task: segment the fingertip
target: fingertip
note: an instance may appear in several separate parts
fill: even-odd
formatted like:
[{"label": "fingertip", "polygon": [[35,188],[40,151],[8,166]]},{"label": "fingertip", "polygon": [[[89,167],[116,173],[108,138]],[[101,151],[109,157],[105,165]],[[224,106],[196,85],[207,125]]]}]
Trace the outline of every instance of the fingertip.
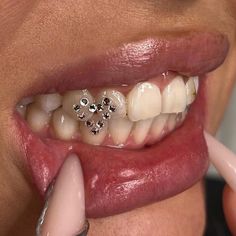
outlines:
[{"label": "fingertip", "polygon": [[227,184],[224,188],[223,195],[223,207],[226,220],[227,223],[230,230],[232,234],[232,235],[236,235],[236,194]]}]

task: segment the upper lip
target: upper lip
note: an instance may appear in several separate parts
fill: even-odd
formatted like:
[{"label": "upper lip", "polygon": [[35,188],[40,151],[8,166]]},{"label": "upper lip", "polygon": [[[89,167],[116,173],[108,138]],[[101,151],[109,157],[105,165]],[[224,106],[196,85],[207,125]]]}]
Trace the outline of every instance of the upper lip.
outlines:
[{"label": "upper lip", "polygon": [[[30,131],[24,123],[16,116],[18,130],[22,137],[22,154],[27,160],[36,182],[41,192],[45,191],[50,182],[54,177],[69,150],[74,151],[80,157],[85,177],[86,205],[88,216],[99,217],[119,213],[158,200],[171,196],[189,187],[202,177],[207,167],[207,152],[202,132],[202,110],[204,106],[203,98],[204,93],[201,89],[198,99],[194,105],[184,126],[162,141],[159,146],[154,145],[152,148],[139,151],[123,150],[114,150],[104,147],[89,148],[87,145],[79,143],[62,143],[58,141],[42,140]],[[87,88],[94,86],[108,86],[118,84],[133,84],[150,78],[167,71],[175,71],[187,75],[202,75],[218,67],[224,60],[227,54],[229,45],[225,36],[215,32],[192,32],[156,39],[151,38],[146,40],[126,44],[117,49],[112,49],[100,56],[90,59],[84,63],[75,60],[61,67],[57,66],[53,69],[43,71],[43,80],[29,89],[27,96],[54,90],[61,92],[72,89]],[[21,96],[26,96],[25,91]],[[171,149],[168,148],[171,142]]]},{"label": "upper lip", "polygon": [[44,76],[27,91],[24,91],[22,96],[38,94],[39,93],[46,93],[54,90],[58,92],[62,92],[70,90],[93,87],[100,87],[127,84],[134,84],[148,79],[167,71],[174,71],[188,76],[195,75],[202,75],[217,68],[224,60],[229,48],[227,37],[217,32],[194,32],[180,33],[177,35],[168,35],[164,37],[152,38],[147,39],[125,44],[118,48],[109,50],[103,54],[86,60],[86,62],[80,60],[76,58],[71,58],[70,62],[65,62],[63,66],[54,65],[50,65],[48,69],[44,68],[39,74]]}]

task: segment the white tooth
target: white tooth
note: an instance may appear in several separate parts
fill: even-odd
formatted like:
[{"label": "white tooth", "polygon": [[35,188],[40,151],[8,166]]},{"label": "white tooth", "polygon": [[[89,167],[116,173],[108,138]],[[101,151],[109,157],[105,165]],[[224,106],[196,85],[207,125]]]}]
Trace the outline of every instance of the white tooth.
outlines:
[{"label": "white tooth", "polygon": [[[102,144],[107,134],[108,126],[107,121],[101,119],[98,115],[94,115],[89,121],[92,121],[94,124],[94,126],[90,128],[86,126],[86,124],[85,122],[81,122],[80,128],[81,134],[81,138],[83,142],[93,145],[98,145]],[[96,127],[96,123],[99,121],[103,121],[104,123],[104,125],[102,129],[100,129],[99,133],[95,135],[91,132],[91,129],[95,127]]]},{"label": "white tooth", "polygon": [[48,112],[56,110],[57,108],[61,106],[62,100],[62,98],[60,94],[54,93],[56,94],[47,94],[39,95],[35,97],[35,103],[45,111]]},{"label": "white tooth", "polygon": [[194,80],[192,77],[190,77],[187,82],[186,85],[187,101],[187,105],[191,104],[195,100],[196,94],[196,92]]},{"label": "white tooth", "polygon": [[199,86],[199,77],[197,76],[193,76],[195,77],[192,77],[194,81],[196,93],[198,92]]},{"label": "white tooth", "polygon": [[[83,121],[90,119],[93,115],[93,113],[89,111],[89,108],[92,103],[94,103],[94,99],[88,90],[75,90],[77,91],[73,91],[66,93],[63,97],[62,106],[63,110],[67,112],[71,117],[78,120]],[[82,98],[83,98],[87,99],[88,103],[85,105],[81,105],[80,102]],[[76,112],[73,107],[74,105],[78,105],[80,108],[79,112]],[[85,118],[81,119],[80,119],[78,115],[82,114],[83,113],[85,114]]]},{"label": "white tooth", "polygon": [[128,116],[131,121],[137,121],[152,118],[160,114],[161,110],[161,96],[160,89],[154,84],[147,82],[143,82],[145,83],[140,83],[138,84],[132,89],[128,95],[127,99],[128,111]]},{"label": "white tooth", "polygon": [[126,118],[117,118],[119,119],[115,119],[109,120],[109,132],[112,138],[115,145],[120,145],[124,144],[129,136],[130,133],[132,128],[133,122]]},{"label": "white tooth", "polygon": [[173,131],[176,126],[177,122],[176,119],[177,121],[177,116],[179,115],[176,114],[170,114],[167,122],[168,131],[171,132],[169,131]]},{"label": "white tooth", "polygon": [[[104,111],[107,111],[111,113],[111,118],[120,118],[125,117],[127,112],[126,109],[126,99],[124,95],[118,91],[117,90],[109,89],[108,90],[104,90],[99,93],[97,97],[97,99],[98,103],[102,104],[104,108]],[[108,106],[103,104],[103,99],[105,98],[109,98],[110,102]],[[108,108],[110,107],[109,105],[114,106],[115,106],[115,112],[111,112]]]},{"label": "white tooth", "polygon": [[187,98],[186,97],[186,89],[185,84],[181,76],[177,76],[164,90],[162,96],[162,113],[178,113],[184,111],[186,107]]},{"label": "white tooth", "polygon": [[79,125],[78,121],[75,120],[70,117],[63,109],[60,108],[53,112],[52,120],[52,124],[55,136],[60,139],[64,140],[68,140],[72,139],[77,132],[79,127]]},{"label": "white tooth", "polygon": [[32,104],[27,107],[27,111],[26,118],[27,122],[31,128],[34,132],[38,132],[42,131],[48,126],[50,121],[51,113],[48,113],[44,111],[40,108],[34,104]]},{"label": "white tooth", "polygon": [[152,135],[154,139],[160,138],[164,132],[165,127],[167,123],[168,117],[169,119],[169,114],[160,114],[159,116],[155,117],[152,123],[151,132]]},{"label": "white tooth", "polygon": [[147,135],[152,124],[153,118],[151,118],[149,119],[136,122],[132,132],[132,134],[134,138],[135,143],[138,144],[142,144],[145,139]]}]

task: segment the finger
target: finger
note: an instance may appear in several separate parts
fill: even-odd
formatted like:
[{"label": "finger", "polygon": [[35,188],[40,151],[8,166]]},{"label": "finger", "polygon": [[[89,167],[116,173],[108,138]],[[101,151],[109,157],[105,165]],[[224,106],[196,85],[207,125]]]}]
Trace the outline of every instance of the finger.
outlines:
[{"label": "finger", "polygon": [[226,220],[227,223],[230,230],[232,234],[232,235],[236,235],[236,194],[227,184],[224,189],[223,196],[223,204],[224,212]]},{"label": "finger", "polygon": [[86,235],[84,231],[88,230],[88,226],[85,220],[85,206],[84,187],[82,171],[79,159],[76,155],[70,155],[66,160],[63,165],[53,187],[51,188],[48,201],[46,202],[45,207],[43,211],[42,216],[39,221],[39,225],[37,231],[37,235],[44,236],[48,235],[53,236],[73,236],[80,235],[81,231],[82,233],[81,235]]}]

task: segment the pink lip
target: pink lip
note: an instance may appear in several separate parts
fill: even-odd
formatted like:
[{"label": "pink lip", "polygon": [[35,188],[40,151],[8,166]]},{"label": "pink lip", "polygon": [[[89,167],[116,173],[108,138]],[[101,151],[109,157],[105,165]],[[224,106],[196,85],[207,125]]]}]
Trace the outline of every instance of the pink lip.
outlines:
[{"label": "pink lip", "polygon": [[[44,194],[48,186],[57,173],[62,163],[69,153],[76,153],[80,158],[84,173],[85,180],[86,210],[88,217],[102,217],[127,211],[174,195],[188,188],[198,181],[204,174],[208,166],[207,149],[203,134],[204,110],[204,82],[202,81],[198,98],[191,108],[184,125],[160,142],[152,146],[137,150],[114,149],[103,147],[94,147],[80,143],[64,142],[47,139],[41,139],[31,132],[24,121],[16,115],[17,126],[22,138],[22,144],[24,156],[32,174],[35,183],[42,194]],[[160,40],[150,39],[135,43],[131,43],[115,50],[111,50],[103,56],[91,60],[79,66],[72,64],[66,68],[53,71],[47,73],[47,84],[45,79],[42,85],[37,85],[37,88],[32,88],[30,94],[41,93],[54,88],[58,91],[70,89],[126,83],[131,84],[152,77],[168,70],[180,72],[189,75],[202,75],[218,67],[225,59],[228,49],[228,42],[225,37],[217,33],[190,33],[176,38],[172,36]]]}]

